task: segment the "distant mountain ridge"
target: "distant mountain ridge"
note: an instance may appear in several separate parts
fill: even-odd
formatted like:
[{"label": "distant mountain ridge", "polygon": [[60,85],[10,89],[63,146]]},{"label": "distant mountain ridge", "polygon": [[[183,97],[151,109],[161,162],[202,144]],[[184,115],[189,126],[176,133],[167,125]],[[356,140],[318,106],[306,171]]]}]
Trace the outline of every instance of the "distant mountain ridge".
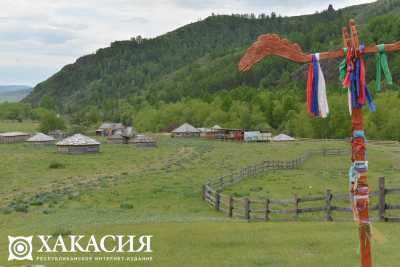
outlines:
[{"label": "distant mountain ridge", "polygon": [[0,85],[0,93],[7,92],[19,91],[24,90],[32,89],[32,87],[31,86],[21,85]]},{"label": "distant mountain ridge", "polygon": [[25,98],[27,96],[32,92],[33,88],[28,86],[22,85],[0,85],[0,102],[18,102]]},{"label": "distant mountain ridge", "polygon": [[[349,7],[340,10],[328,9],[322,12],[309,15],[290,17],[280,17],[273,13],[269,15],[262,14],[257,17],[253,15],[219,15],[209,17],[201,21],[189,24],[176,30],[152,39],[133,38],[127,41],[117,41],[112,43],[110,47],[100,49],[94,54],[83,56],[74,63],[67,65],[47,80],[37,85],[32,93],[23,100],[37,107],[42,97],[47,96],[54,100],[61,113],[74,113],[91,108],[111,111],[118,106],[119,101],[125,101],[138,108],[144,103],[154,105],[179,101],[186,98],[196,98],[207,99],[217,92],[245,86],[274,90],[288,86],[304,88],[306,67],[276,58],[270,58],[257,65],[251,72],[243,74],[237,71],[237,65],[246,48],[262,33],[278,33],[297,43],[307,52],[315,52],[342,47],[341,28],[347,24],[350,18],[355,18],[359,25],[360,37],[367,43],[389,42],[400,39],[400,0],[381,0],[373,3]],[[329,83],[338,83],[337,61],[323,65]],[[392,66],[399,66],[400,57],[391,55]],[[393,67],[394,77],[399,77],[400,71],[399,67]],[[371,77],[375,77],[373,68],[368,68]]]}]

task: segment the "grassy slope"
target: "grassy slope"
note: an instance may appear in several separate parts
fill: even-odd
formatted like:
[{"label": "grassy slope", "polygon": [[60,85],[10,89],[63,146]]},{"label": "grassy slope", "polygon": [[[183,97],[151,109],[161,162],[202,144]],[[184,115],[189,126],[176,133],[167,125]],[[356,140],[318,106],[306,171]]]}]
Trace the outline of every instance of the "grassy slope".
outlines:
[{"label": "grassy slope", "polygon": [[29,121],[25,121],[20,123],[17,123],[13,121],[0,121],[0,133],[2,132],[19,131],[31,133],[33,133],[37,132],[39,124],[36,122]]},{"label": "grassy slope", "polygon": [[[357,265],[356,244],[357,237],[354,223],[247,223],[232,221],[209,208],[199,197],[201,184],[209,177],[233,170],[251,163],[267,159],[289,159],[310,148],[323,147],[347,147],[342,143],[256,144],[243,144],[224,142],[211,142],[195,140],[174,140],[159,136],[160,146],[155,150],[141,150],[119,145],[102,145],[102,153],[95,155],[68,156],[55,154],[51,148],[37,150],[23,145],[2,145],[0,151],[1,156],[0,171],[0,206],[4,206],[15,198],[31,198],[34,194],[69,187],[71,191],[63,190],[41,206],[31,206],[28,213],[0,214],[0,265],[17,266],[21,263],[7,263],[7,235],[56,233],[61,230],[69,230],[78,234],[93,233],[145,233],[154,235],[154,262],[150,264],[137,264],[137,266],[343,266]],[[343,192],[346,188],[347,158],[313,159],[299,170],[276,173],[266,176],[248,180],[231,190],[243,193],[249,187],[262,185],[265,194],[269,192],[277,197],[289,198],[294,191],[300,194],[318,194],[327,187]],[[393,169],[398,161],[397,148],[371,146],[370,150],[372,179],[384,172],[390,179],[389,183],[400,185],[399,177]],[[377,228],[388,238],[385,244],[376,246],[375,255],[377,266],[396,266],[396,237],[400,230],[397,225],[377,224]],[[54,161],[65,163],[66,168],[56,170],[47,168]],[[123,209],[119,206],[124,203],[133,204],[133,209]],[[74,264],[74,266],[111,266],[93,264]],[[59,266],[50,263],[45,266]],[[306,187],[312,182],[313,188]],[[293,176],[297,179],[293,186]]]}]

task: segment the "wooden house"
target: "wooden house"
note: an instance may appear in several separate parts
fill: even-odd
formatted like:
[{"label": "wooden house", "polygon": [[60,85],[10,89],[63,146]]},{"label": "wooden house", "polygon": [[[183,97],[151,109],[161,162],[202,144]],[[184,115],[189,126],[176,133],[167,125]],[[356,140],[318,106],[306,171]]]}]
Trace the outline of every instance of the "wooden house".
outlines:
[{"label": "wooden house", "polygon": [[200,130],[187,123],[182,124],[182,125],[171,132],[171,137],[199,137],[200,135]]},{"label": "wooden house", "polygon": [[272,141],[276,142],[280,142],[295,141],[296,139],[292,137],[285,134],[280,134],[272,138]]},{"label": "wooden house", "polygon": [[128,142],[139,148],[152,148],[157,147],[157,145],[156,141],[152,138],[148,136],[142,135],[137,135]]},{"label": "wooden house", "polygon": [[63,140],[57,143],[56,142],[57,150],[57,151],[61,153],[72,154],[95,153],[96,153],[100,151],[100,143],[97,141],[81,134],[76,134]]},{"label": "wooden house", "polygon": [[101,136],[111,136],[118,133],[122,133],[122,132],[125,128],[125,126],[121,123],[103,123],[96,131],[96,135]]},{"label": "wooden house", "polygon": [[21,132],[9,132],[5,133],[1,133],[0,136],[0,144],[7,144],[20,143],[26,141],[30,136],[29,134]]},{"label": "wooden house", "polygon": [[31,137],[25,141],[26,143],[39,146],[52,145],[54,145],[56,141],[57,140],[53,137],[42,133],[37,133],[37,134]]}]

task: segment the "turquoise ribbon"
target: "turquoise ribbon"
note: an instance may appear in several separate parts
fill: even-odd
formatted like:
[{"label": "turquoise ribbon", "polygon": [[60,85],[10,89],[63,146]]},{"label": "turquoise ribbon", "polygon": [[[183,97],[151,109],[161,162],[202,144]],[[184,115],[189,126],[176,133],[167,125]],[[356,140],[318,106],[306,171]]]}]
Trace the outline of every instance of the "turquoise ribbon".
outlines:
[{"label": "turquoise ribbon", "polygon": [[376,87],[377,91],[381,91],[381,75],[382,69],[384,74],[386,82],[391,85],[393,84],[393,81],[391,73],[388,65],[388,61],[387,56],[385,52],[385,45],[383,44],[379,44],[381,45],[377,45],[378,51],[376,55]]},{"label": "turquoise ribbon", "polygon": [[346,57],[348,49],[349,48],[343,48],[344,55],[344,59],[342,61],[339,66],[340,76],[340,81],[344,82],[342,81],[345,79],[347,72],[347,64]]}]

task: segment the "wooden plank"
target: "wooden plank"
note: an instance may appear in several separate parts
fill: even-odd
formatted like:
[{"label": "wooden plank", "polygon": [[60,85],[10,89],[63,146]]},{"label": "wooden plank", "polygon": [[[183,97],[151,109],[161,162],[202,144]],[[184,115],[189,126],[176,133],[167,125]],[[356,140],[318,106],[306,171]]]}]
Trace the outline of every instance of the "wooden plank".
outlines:
[{"label": "wooden plank", "polygon": [[244,209],[245,213],[244,216],[245,214],[245,219],[249,221],[250,219],[250,200],[247,198],[245,198],[244,201]]},{"label": "wooden plank", "polygon": [[390,189],[386,189],[386,193],[388,193],[395,194],[400,193],[400,188],[392,188]]},{"label": "wooden plank", "polygon": [[230,196],[229,201],[228,212],[228,216],[232,218],[233,214],[234,204],[233,198],[234,197]]},{"label": "wooden plank", "polygon": [[380,222],[385,220],[385,208],[386,210],[385,197],[386,193],[385,188],[385,179],[384,177],[380,177],[379,180],[379,210],[378,214]]},{"label": "wooden plank", "polygon": [[326,196],[307,196],[299,198],[300,202],[310,202],[321,201],[326,199]]},{"label": "wooden plank", "polygon": [[398,204],[386,204],[386,209],[390,210],[399,209],[400,209],[400,205]]},{"label": "wooden plank", "polygon": [[307,208],[301,208],[297,211],[300,213],[318,212],[321,212],[326,210],[326,207],[311,207]]},{"label": "wooden plank", "polygon": [[325,220],[328,221],[333,221],[332,214],[332,207],[331,203],[332,199],[332,193],[330,189],[329,188],[326,192],[326,204],[325,208],[326,208]]},{"label": "wooden plank", "polygon": [[385,221],[388,222],[395,222],[399,223],[400,221],[400,217],[395,217],[391,218],[385,218]]}]

